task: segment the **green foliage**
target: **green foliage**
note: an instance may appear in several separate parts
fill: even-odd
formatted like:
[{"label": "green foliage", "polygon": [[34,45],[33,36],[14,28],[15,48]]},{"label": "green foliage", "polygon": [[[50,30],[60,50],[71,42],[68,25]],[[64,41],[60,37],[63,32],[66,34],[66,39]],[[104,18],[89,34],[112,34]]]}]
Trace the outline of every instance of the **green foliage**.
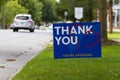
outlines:
[{"label": "green foliage", "polygon": [[50,47],[46,49],[32,60],[23,68],[21,72],[16,75],[12,80],[119,80],[120,78],[120,62],[119,64],[120,59],[120,55],[119,50],[120,46],[104,46],[102,49],[102,58],[91,58],[67,59],[53,59],[53,49],[54,48]]},{"label": "green foliage", "polygon": [[57,18],[56,9],[57,11],[57,5],[55,4],[57,4],[55,0],[38,0],[43,3],[44,7],[42,9],[42,20],[46,22],[51,22],[56,20]]},{"label": "green foliage", "polygon": [[82,12],[84,12],[83,19],[85,21],[93,21],[91,20],[95,19],[96,16],[95,15],[96,12],[94,11],[96,10],[98,6],[97,5],[97,0],[60,0],[59,11],[58,9],[59,13],[58,12],[59,16],[62,16],[60,17],[64,18],[64,11],[68,11],[68,19],[70,19],[74,20],[74,7],[83,7],[84,11]]},{"label": "green foliage", "polygon": [[33,18],[33,19],[36,23],[40,23],[42,15],[41,14],[41,10],[43,6],[44,5],[37,0],[32,0],[29,4],[29,9],[28,7],[29,11],[29,14],[32,14]]},{"label": "green foliage", "polygon": [[19,4],[20,4],[28,9],[30,11],[28,13],[32,15],[33,19],[36,23],[39,23],[41,20],[42,15],[41,12],[43,5],[42,3],[37,0],[19,0]]},{"label": "green foliage", "polygon": [[[20,14],[20,13],[27,13],[28,11],[27,9],[18,4],[18,0],[11,0],[9,1],[4,5],[4,23],[5,23],[5,25],[10,25],[12,22],[16,14]],[[1,15],[0,16],[1,17]],[[1,14],[1,13],[0,14]],[[1,19],[1,18],[0,19]]]},{"label": "green foliage", "polygon": [[114,3],[117,4],[119,3],[119,0],[114,0]]},{"label": "green foliage", "polygon": [[10,0],[0,0],[0,10],[2,6],[8,1]]}]

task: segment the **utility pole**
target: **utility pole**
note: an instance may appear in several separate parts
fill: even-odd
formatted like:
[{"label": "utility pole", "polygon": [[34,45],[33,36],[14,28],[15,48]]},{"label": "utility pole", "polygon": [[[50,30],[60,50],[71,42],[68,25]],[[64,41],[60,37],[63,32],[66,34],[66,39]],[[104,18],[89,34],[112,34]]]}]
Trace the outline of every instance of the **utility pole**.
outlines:
[{"label": "utility pole", "polygon": [[65,11],[64,14],[65,18],[64,22],[66,22],[67,21],[68,11]]}]

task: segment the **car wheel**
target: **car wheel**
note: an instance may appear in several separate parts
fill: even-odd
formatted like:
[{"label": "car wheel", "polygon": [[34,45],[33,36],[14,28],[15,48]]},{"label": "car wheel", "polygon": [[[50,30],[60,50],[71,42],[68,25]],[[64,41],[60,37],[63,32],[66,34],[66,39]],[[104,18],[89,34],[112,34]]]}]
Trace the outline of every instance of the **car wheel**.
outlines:
[{"label": "car wheel", "polygon": [[31,29],[30,32],[34,32],[34,29]]},{"label": "car wheel", "polygon": [[18,29],[13,29],[13,32],[18,32]]}]

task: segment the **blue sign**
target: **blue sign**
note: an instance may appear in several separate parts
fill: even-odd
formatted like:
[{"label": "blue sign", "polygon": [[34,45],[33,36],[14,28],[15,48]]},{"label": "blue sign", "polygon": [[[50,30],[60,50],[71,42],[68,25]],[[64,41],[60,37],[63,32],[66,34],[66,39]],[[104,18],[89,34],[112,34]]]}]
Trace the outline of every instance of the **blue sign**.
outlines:
[{"label": "blue sign", "polygon": [[53,24],[53,32],[54,48],[54,57],[55,59],[60,58],[88,58],[97,57],[101,57],[101,27],[100,29],[101,24],[99,22],[95,22],[91,23],[87,22],[88,23],[61,23]]}]

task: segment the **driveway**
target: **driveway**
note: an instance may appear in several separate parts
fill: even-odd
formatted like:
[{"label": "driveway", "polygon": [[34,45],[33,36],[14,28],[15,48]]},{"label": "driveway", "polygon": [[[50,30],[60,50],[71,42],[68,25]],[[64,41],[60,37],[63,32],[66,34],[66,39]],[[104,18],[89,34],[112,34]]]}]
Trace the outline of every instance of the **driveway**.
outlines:
[{"label": "driveway", "polygon": [[47,44],[51,42],[52,38],[52,32],[49,30],[35,30],[35,32],[33,33],[28,32],[30,31],[24,31],[24,30],[17,32],[12,32],[12,30],[0,30],[0,80],[11,80],[12,77],[21,70],[24,65],[34,57],[41,51],[44,49]]}]

